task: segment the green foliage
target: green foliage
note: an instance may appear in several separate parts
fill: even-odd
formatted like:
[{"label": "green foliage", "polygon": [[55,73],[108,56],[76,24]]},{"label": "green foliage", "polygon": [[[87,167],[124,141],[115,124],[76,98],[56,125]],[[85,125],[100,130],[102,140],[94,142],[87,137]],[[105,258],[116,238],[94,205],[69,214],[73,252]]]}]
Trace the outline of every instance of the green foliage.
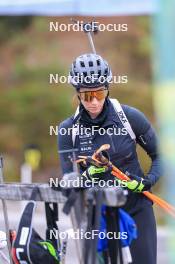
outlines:
[{"label": "green foliage", "polygon": [[29,16],[1,16],[0,19],[0,44],[5,41],[9,39],[13,36],[17,34],[21,31],[25,29],[29,26],[31,22],[33,17]]},{"label": "green foliage", "polygon": [[[18,144],[13,144],[13,151],[17,153],[22,152],[25,145],[31,143],[37,143],[41,148],[43,153],[43,157],[49,153],[50,158],[47,160],[43,160],[44,163],[52,159],[56,159],[56,153],[52,152],[56,150],[56,136],[50,136],[49,133],[51,125],[55,126],[67,116],[71,114],[71,100],[69,90],[64,87],[58,87],[54,85],[49,85],[44,82],[32,81],[31,82],[23,83],[19,86],[12,90],[8,90],[5,92],[3,92],[3,100],[1,96],[0,103],[2,109],[1,113],[5,113],[0,116],[0,122],[2,127],[10,128],[9,135],[9,141],[7,137],[5,141],[0,140],[0,146],[1,150],[7,151],[11,148],[9,143],[17,140]],[[20,138],[20,143],[18,139],[18,138]]]}]

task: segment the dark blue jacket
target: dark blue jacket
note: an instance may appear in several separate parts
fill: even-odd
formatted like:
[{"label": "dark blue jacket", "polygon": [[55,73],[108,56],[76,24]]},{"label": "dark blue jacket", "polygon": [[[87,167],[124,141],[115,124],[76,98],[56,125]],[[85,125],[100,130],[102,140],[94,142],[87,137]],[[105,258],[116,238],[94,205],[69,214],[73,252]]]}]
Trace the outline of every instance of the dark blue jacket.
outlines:
[{"label": "dark blue jacket", "polygon": [[[85,127],[89,127],[99,125],[99,128],[116,128],[116,135],[110,135],[106,134],[102,135],[97,131],[92,135],[81,135],[76,137],[75,145],[73,146],[71,134],[61,135],[58,136],[58,146],[59,150],[66,150],[74,148],[78,148],[77,155],[90,155],[103,144],[110,144],[111,147],[109,151],[110,159],[112,163],[125,173],[127,171],[141,177],[144,177],[144,175],[139,162],[136,149],[138,143],[146,152],[151,159],[152,163],[147,176],[150,178],[152,185],[154,185],[160,177],[161,173],[160,159],[158,154],[156,134],[150,123],[143,113],[135,108],[126,105],[122,105],[123,110],[125,113],[136,136],[136,142],[132,140],[129,134],[125,131],[121,122],[111,102],[108,99],[105,103],[102,113],[96,120],[92,120],[81,105],[81,116],[80,123]],[[72,171],[72,164],[69,157],[72,153],[60,154],[61,165],[63,174],[68,173]],[[74,121],[74,116],[71,117],[63,121],[59,126],[59,131],[63,128],[72,128]],[[131,193],[130,196],[135,197],[134,200],[137,200],[142,194]],[[118,133],[122,131],[125,133]]]}]

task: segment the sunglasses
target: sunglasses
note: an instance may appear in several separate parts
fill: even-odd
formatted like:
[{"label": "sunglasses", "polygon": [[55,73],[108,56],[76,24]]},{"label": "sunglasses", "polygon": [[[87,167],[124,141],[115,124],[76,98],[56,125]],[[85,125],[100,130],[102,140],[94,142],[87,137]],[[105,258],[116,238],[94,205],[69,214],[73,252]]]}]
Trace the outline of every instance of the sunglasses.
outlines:
[{"label": "sunglasses", "polygon": [[91,102],[92,101],[94,97],[98,100],[100,101],[101,100],[106,98],[108,94],[108,89],[101,89],[103,90],[89,91],[79,92],[78,94],[81,100],[88,102]]}]

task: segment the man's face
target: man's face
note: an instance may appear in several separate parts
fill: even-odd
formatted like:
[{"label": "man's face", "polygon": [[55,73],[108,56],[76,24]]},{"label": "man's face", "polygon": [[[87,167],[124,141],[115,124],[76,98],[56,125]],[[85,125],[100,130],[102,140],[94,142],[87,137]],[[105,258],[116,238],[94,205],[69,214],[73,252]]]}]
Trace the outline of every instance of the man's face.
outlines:
[{"label": "man's face", "polygon": [[[101,87],[97,88],[81,88],[78,94],[79,98],[80,98],[81,102],[85,108],[89,113],[89,114],[94,116],[94,117],[98,115],[102,111],[106,96],[107,96],[108,92],[108,90],[104,87]],[[91,93],[86,93],[88,92],[93,92]],[[94,92],[98,91],[97,92],[97,93]]]}]

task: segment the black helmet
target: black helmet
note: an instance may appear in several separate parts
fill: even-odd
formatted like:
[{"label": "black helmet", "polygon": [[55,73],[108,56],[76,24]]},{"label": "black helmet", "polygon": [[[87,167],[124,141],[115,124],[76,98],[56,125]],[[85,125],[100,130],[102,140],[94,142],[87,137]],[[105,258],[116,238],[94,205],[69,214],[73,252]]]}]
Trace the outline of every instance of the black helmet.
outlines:
[{"label": "black helmet", "polygon": [[112,78],[112,73],[110,68],[108,64],[100,55],[95,54],[91,53],[93,54],[84,54],[76,58],[74,62],[72,64],[69,76],[70,83],[74,86],[77,90],[81,88],[91,88],[103,86],[108,86],[109,83]]}]

